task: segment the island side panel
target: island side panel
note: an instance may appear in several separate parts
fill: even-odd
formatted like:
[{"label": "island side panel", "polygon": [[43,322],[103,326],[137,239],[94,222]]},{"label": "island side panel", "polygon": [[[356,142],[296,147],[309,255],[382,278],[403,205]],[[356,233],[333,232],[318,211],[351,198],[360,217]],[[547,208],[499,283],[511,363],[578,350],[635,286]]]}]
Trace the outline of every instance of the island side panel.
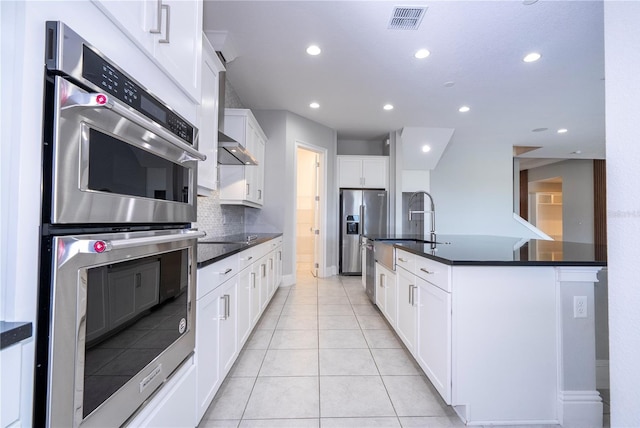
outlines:
[{"label": "island side panel", "polygon": [[452,403],[462,418],[472,425],[496,423],[557,423],[558,352],[556,302],[556,277],[554,267],[454,266],[452,274],[452,394]]}]

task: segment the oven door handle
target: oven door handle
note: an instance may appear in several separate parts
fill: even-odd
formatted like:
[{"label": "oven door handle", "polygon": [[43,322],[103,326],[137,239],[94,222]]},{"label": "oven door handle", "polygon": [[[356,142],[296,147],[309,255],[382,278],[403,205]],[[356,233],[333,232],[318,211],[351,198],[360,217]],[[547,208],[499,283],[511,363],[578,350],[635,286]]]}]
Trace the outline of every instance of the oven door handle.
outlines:
[{"label": "oven door handle", "polygon": [[108,95],[103,93],[86,93],[76,92],[69,97],[65,103],[64,108],[77,106],[86,107],[104,107],[132,122],[140,126],[150,132],[164,139],[174,146],[185,152],[179,161],[183,162],[193,160],[206,160],[206,156],[187,144],[183,142],[177,137],[141,114],[128,108]]},{"label": "oven door handle", "polygon": [[153,236],[149,237],[133,238],[115,240],[93,241],[88,241],[94,245],[87,245],[87,252],[95,253],[106,252],[113,250],[123,249],[140,246],[157,244],[200,238],[206,235],[203,231],[197,231],[186,231],[176,236],[175,234],[169,235]]}]

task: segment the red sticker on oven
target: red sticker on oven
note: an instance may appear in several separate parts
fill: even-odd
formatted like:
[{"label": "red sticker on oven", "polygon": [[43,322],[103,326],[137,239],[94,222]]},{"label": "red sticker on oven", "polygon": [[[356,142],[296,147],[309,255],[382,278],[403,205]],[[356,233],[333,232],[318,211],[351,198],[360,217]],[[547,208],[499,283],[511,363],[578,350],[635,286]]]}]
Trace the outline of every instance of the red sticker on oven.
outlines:
[{"label": "red sticker on oven", "polygon": [[107,96],[103,94],[98,94],[96,97],[96,101],[99,105],[103,105],[107,103]]},{"label": "red sticker on oven", "polygon": [[179,323],[179,333],[182,334],[185,332],[187,324],[185,318],[182,318]]}]

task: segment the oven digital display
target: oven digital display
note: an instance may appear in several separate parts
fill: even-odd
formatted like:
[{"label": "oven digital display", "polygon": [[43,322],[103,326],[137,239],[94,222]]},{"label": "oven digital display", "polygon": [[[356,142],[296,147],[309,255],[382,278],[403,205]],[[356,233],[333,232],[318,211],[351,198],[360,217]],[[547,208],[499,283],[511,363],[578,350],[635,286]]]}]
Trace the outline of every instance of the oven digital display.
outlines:
[{"label": "oven digital display", "polygon": [[165,111],[150,100],[144,95],[140,96],[141,105],[141,109],[152,116],[157,120],[163,123],[167,122],[167,116]]}]

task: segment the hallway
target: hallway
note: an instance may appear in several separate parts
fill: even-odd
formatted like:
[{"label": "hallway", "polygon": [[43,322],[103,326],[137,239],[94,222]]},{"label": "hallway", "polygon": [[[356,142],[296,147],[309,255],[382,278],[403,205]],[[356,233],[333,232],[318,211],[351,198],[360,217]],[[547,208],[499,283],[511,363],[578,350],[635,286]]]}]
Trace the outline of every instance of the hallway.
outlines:
[{"label": "hallway", "polygon": [[411,356],[406,352],[375,306],[370,303],[363,289],[360,277],[336,277],[317,279],[310,275],[298,278],[297,285],[279,288],[252,334],[200,424],[200,428],[229,427],[447,427],[464,426],[452,409],[444,403]]}]

